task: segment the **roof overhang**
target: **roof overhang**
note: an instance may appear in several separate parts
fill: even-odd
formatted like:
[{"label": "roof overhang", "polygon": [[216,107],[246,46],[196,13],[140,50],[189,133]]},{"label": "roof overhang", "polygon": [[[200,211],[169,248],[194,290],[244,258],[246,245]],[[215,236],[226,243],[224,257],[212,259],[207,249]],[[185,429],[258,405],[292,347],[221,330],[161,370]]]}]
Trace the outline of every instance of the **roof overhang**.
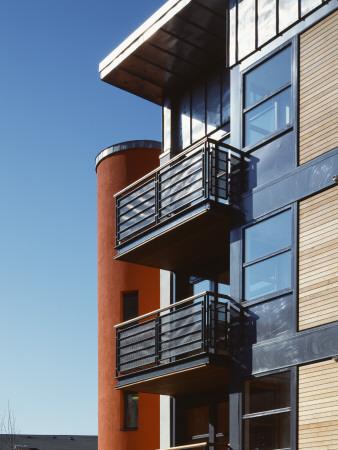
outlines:
[{"label": "roof overhang", "polygon": [[223,0],[169,0],[153,15],[108,56],[101,62],[99,68],[101,79],[106,82],[162,106],[163,98],[167,92],[183,86],[200,75],[208,69],[226,60],[227,34],[227,2]]}]

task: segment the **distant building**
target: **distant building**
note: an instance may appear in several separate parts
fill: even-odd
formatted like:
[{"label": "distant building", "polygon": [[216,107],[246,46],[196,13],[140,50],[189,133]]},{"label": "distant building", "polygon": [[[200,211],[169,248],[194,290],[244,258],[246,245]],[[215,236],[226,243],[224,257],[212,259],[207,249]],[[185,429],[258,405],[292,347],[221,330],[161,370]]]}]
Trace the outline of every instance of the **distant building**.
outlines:
[{"label": "distant building", "polygon": [[[162,107],[163,141],[159,167],[145,175],[147,152],[129,151],[129,160],[118,162],[118,153],[98,162],[99,215],[106,214],[99,228],[99,329],[101,350],[99,388],[99,450],[109,450],[110,437],[118,450],[192,449],[207,450],[338,450],[338,34],[338,4],[336,0],[170,0],[100,63],[101,79]],[[123,315],[124,303],[136,306],[137,283],[127,284],[138,271],[160,269],[160,295],[157,282],[142,276],[146,296],[138,297],[138,306],[129,317]],[[128,442],[137,427],[136,422],[126,431],[122,417],[136,417],[136,402],[153,401],[156,406],[138,411],[138,424],[151,425],[150,434],[140,434],[136,443]],[[128,171],[134,172],[131,183],[127,181]],[[137,180],[134,175],[139,166],[142,171]],[[122,182],[114,190],[113,178]],[[102,182],[111,183],[102,191]]]},{"label": "distant building", "polygon": [[[69,435],[30,435],[20,434],[13,437],[5,434],[0,434],[0,448],[6,450],[98,450],[98,436]],[[11,440],[14,442],[14,446],[10,447],[7,445]]]}]

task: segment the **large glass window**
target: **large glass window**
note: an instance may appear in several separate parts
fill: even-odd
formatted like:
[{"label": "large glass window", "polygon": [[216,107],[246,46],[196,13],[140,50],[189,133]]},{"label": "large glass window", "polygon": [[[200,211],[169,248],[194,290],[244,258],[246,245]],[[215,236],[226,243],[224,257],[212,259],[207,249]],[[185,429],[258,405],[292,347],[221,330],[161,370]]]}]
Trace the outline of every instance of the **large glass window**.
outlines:
[{"label": "large glass window", "polygon": [[291,45],[282,51],[246,74],[244,78],[244,121],[245,145],[249,145],[279,130],[292,123],[291,92]]},{"label": "large glass window", "polygon": [[244,403],[243,407],[244,413],[243,417],[244,447],[245,450],[261,450],[290,449],[290,371],[277,374],[271,375],[252,380],[246,380],[244,390]]},{"label": "large glass window", "polygon": [[138,293],[136,290],[135,292],[125,293],[123,295],[123,321],[127,321],[137,317],[138,315]]},{"label": "large glass window", "polygon": [[245,300],[250,300],[286,289],[291,288],[291,250],[292,210],[288,210],[245,229],[244,236],[244,296]]}]

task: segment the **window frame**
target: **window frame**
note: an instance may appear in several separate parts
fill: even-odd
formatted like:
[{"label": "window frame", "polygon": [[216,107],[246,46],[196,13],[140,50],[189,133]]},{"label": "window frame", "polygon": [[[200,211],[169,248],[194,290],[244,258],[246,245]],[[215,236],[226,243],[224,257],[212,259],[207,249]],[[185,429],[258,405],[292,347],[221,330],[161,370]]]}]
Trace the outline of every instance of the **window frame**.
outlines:
[{"label": "window frame", "polygon": [[[123,429],[120,431],[133,431],[138,430],[139,424],[139,394],[138,392],[130,391],[126,391],[124,392],[123,393],[123,407],[124,411],[123,416]],[[128,397],[131,395],[137,395],[137,413],[136,418],[137,422],[137,426],[131,427],[133,426],[128,425]]]},{"label": "window frame", "polygon": [[[242,229],[242,267],[241,274],[242,272],[241,295],[243,306],[251,305],[292,293],[294,289],[294,268],[295,236],[295,216],[297,217],[295,209],[292,205],[288,205],[281,209],[273,212],[268,215],[261,217],[246,225]],[[267,254],[258,258],[253,259],[247,262],[245,260],[245,233],[247,229],[281,214],[289,210],[291,212],[290,225],[290,245],[273,252]],[[285,288],[264,294],[251,299],[247,300],[245,296],[245,269],[256,264],[288,252],[290,252],[290,287]]]},{"label": "window frame", "polygon": [[[255,419],[259,419],[263,417],[272,416],[276,416],[282,414],[289,413],[290,425],[290,446],[282,450],[292,450],[294,447],[294,426],[295,416],[294,412],[296,408],[296,405],[294,400],[295,394],[295,384],[297,381],[295,374],[295,368],[293,367],[275,371],[263,374],[257,377],[251,377],[243,380],[242,397],[242,432],[243,448],[245,448],[245,428],[244,424],[245,420]],[[282,373],[286,373],[288,371],[290,375],[289,380],[290,385],[289,388],[290,399],[288,407],[279,408],[252,413],[245,413],[245,383],[249,381],[256,380],[261,380],[261,379]]]},{"label": "window frame", "polygon": [[[246,151],[250,151],[271,141],[296,128],[298,115],[297,112],[297,98],[295,98],[297,91],[297,75],[298,71],[297,64],[297,51],[298,47],[296,37],[294,37],[285,43],[273,50],[273,51],[245,69],[241,73],[241,136],[242,148]],[[281,128],[272,132],[250,144],[245,144],[245,115],[258,106],[263,104],[272,98],[285,91],[290,88],[290,96],[291,100],[290,105],[291,115],[291,119],[290,123],[285,125]],[[246,107],[245,104],[245,78],[248,74],[269,61],[271,59],[288,48],[291,47],[291,65],[290,69],[291,73],[291,81],[276,89],[254,103]]]}]

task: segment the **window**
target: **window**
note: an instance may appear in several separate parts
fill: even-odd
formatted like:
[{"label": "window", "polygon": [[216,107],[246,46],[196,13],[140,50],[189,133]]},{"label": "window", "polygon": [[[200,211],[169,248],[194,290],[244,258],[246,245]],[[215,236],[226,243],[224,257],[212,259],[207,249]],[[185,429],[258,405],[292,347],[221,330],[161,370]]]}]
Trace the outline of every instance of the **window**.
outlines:
[{"label": "window", "polygon": [[124,430],[134,430],[138,428],[138,393],[132,392],[124,392]]},{"label": "window", "polygon": [[244,413],[243,417],[244,447],[245,450],[258,450],[290,449],[290,443],[290,372],[280,373],[246,381],[244,389],[244,403],[243,407]]},{"label": "window", "polygon": [[123,296],[123,321],[127,321],[132,319],[138,316],[138,292],[133,292],[129,293],[124,293]]},{"label": "window", "polygon": [[250,300],[286,289],[291,288],[291,225],[292,211],[290,209],[247,228],[244,230],[244,296],[245,300]]},{"label": "window", "polygon": [[244,78],[244,127],[245,145],[249,145],[291,124],[292,120],[291,83],[291,45],[279,53],[246,74]]},{"label": "window", "polygon": [[[138,393],[134,392],[124,392],[124,430],[136,430],[138,427]],[[123,321],[127,321],[132,319],[138,316],[138,291],[134,292],[128,293],[123,293]]]}]

